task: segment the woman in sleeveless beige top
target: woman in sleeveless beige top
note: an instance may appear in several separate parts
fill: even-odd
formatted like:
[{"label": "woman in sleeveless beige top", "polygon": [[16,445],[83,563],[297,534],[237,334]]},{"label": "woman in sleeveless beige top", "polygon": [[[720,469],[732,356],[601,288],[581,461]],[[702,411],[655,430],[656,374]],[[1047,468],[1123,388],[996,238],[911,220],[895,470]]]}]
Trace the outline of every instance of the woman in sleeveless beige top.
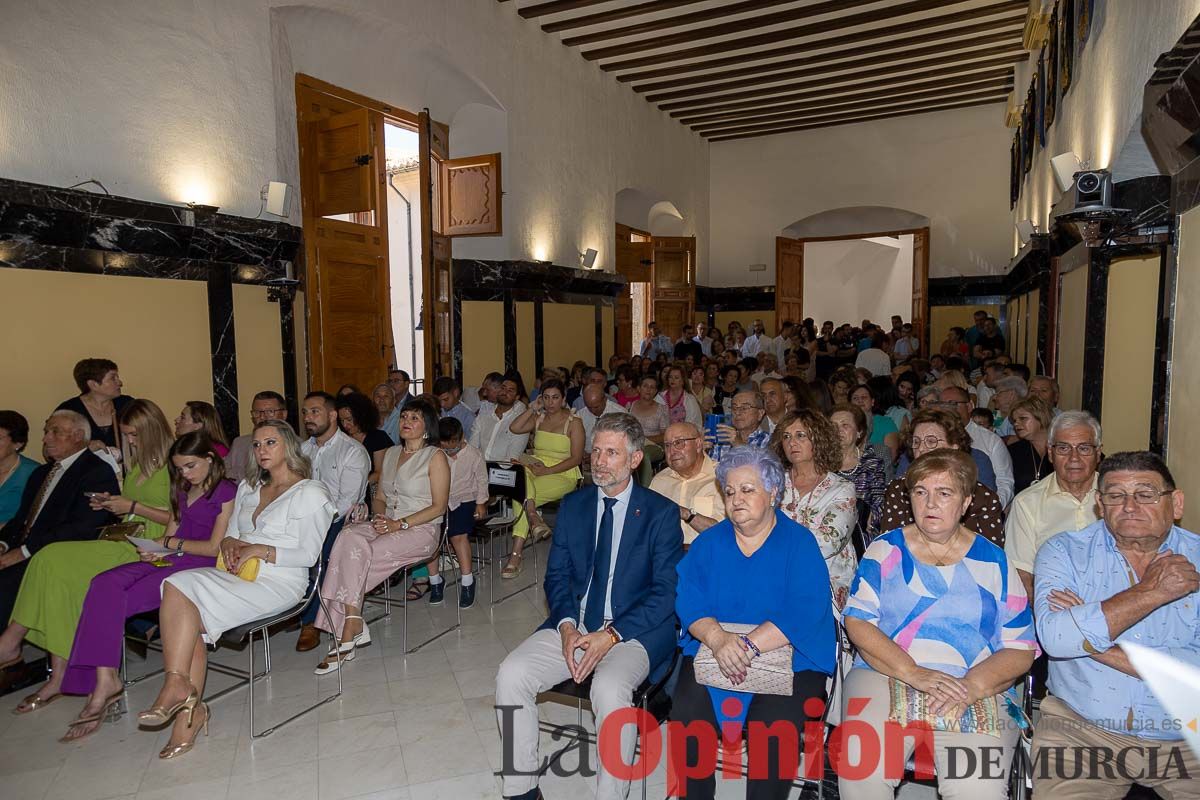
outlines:
[{"label": "woman in sleeveless beige top", "polygon": [[[325,601],[315,623],[321,630],[341,632],[341,662],[353,659],[355,648],[370,644],[370,635],[360,614],[364,595],[402,568],[430,560],[439,544],[442,518],[447,509],[451,474],[448,459],[436,445],[438,413],[431,404],[418,400],[408,403],[400,417],[400,444],[385,451],[379,488],[372,502],[372,521],[355,521],[365,514],[357,513],[336,539],[321,592]],[[332,648],[315,671],[322,674],[338,669],[339,663]]]}]

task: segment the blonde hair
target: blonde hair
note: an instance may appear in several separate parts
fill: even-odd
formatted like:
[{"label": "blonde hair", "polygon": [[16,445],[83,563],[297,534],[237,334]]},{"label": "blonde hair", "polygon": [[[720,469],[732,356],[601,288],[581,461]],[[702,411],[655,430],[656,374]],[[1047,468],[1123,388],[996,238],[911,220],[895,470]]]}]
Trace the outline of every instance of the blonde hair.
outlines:
[{"label": "blonde hair", "polygon": [[[285,462],[288,470],[304,479],[311,479],[312,472],[311,461],[303,454],[299,438],[286,420],[264,420],[254,427],[252,434],[263,428],[272,427],[283,441],[285,452]],[[261,468],[253,457],[253,449],[251,449],[251,460],[245,472],[245,481],[253,488],[270,485],[270,473]]]},{"label": "blonde hair", "polygon": [[938,381],[944,388],[954,387],[964,390],[970,395],[970,385],[961,371],[957,370],[946,370],[941,375]]},{"label": "blonde hair", "polygon": [[135,399],[122,411],[117,426],[126,426],[134,429],[137,440],[137,448],[132,448],[124,435],[120,436],[123,463],[128,466],[136,466],[143,477],[148,477],[168,465],[169,452],[173,442],[173,432],[160,408],[150,400],[142,399]]},{"label": "blonde hair", "polygon": [[1049,405],[1038,397],[1030,395],[1017,402],[1011,409],[1009,413],[1009,420],[1018,411],[1025,411],[1038,421],[1044,431],[1048,436],[1052,418],[1052,413]]}]

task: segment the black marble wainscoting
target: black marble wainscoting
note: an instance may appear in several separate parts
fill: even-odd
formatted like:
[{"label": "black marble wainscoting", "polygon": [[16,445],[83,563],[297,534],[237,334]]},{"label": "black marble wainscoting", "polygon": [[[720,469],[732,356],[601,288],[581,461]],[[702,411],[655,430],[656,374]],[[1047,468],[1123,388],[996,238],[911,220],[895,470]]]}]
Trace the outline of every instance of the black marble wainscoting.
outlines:
[{"label": "black marble wainscoting", "polygon": [[[303,275],[301,229],[285,223],[220,214],[210,207],[185,207],[42,185],[0,178],[0,268],[26,269],[206,282],[207,286],[214,402],[229,436],[238,435],[237,356],[234,343],[233,284],[267,285],[290,274]],[[283,336],[282,366],[289,409],[295,419],[297,386],[292,293],[280,290],[280,323]]]},{"label": "black marble wainscoting", "polygon": [[775,309],[775,286],[712,287],[696,286],[696,308],[697,313],[706,313],[709,327],[715,327],[715,313],[725,311],[770,311]]},{"label": "black marble wainscoting", "polygon": [[[517,369],[518,351],[515,302],[532,302],[534,313],[534,361],[539,374],[545,364],[543,310],[546,303],[564,303],[594,306],[596,334],[595,364],[603,364],[602,308],[616,306],[616,297],[628,284],[623,276],[598,270],[585,270],[539,262],[454,259],[452,263],[452,314],[454,331],[462,331],[462,301],[498,301],[504,304],[503,348],[506,370]],[[463,377],[462,336],[455,335],[454,376],[461,382]],[[536,376],[522,376],[529,382]]]}]

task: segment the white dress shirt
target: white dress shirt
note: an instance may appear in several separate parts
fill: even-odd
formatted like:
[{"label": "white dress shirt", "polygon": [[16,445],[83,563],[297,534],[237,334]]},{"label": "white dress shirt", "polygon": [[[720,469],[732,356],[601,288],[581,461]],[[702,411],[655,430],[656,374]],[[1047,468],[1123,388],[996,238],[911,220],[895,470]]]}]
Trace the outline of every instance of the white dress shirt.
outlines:
[{"label": "white dress shirt", "polygon": [[[592,448],[594,431],[598,418],[585,404],[582,409],[575,412],[576,416],[581,420],[585,433],[585,454],[589,454]],[[606,398],[606,403],[601,416],[612,413],[622,413],[626,410],[613,400]]]},{"label": "white dress shirt", "polygon": [[696,335],[692,340],[701,345],[702,354],[707,357],[711,357],[711,353],[712,341],[706,337],[702,338]]},{"label": "white dress shirt", "polygon": [[527,409],[524,403],[518,401],[498,419],[495,406],[482,405],[468,442],[482,452],[486,461],[508,461],[525,451],[529,434],[515,434],[511,432],[511,423]]},{"label": "white dress shirt", "polygon": [[1002,505],[1007,508],[1013,497],[1014,481],[1011,458],[1007,447],[1002,439],[994,433],[971,421],[965,426],[974,448],[983,451],[990,458],[996,477],[996,490]]},{"label": "white dress shirt", "polygon": [[[625,521],[630,499],[632,494],[633,480],[631,476],[625,489],[615,497],[617,501],[612,507],[613,521],[613,534],[608,571],[607,589],[605,599],[604,620],[609,621],[613,620],[612,605],[612,585]],[[608,496],[600,489],[596,487],[596,520],[593,535],[593,551],[598,541],[599,530],[604,508],[603,499]],[[584,592],[579,611],[577,627],[583,632],[582,622],[585,618],[590,586],[590,578],[588,586]]]},{"label": "white dress shirt", "polygon": [[752,334],[745,339],[740,349],[740,354],[743,358],[757,355],[761,350],[767,350],[774,353],[773,340],[764,333],[763,335]]},{"label": "white dress shirt", "polygon": [[339,517],[345,518],[352,508],[363,499],[369,474],[372,469],[371,459],[363,445],[339,429],[321,446],[315,436],[302,443],[301,450],[312,462],[312,478],[322,483],[328,490]]}]

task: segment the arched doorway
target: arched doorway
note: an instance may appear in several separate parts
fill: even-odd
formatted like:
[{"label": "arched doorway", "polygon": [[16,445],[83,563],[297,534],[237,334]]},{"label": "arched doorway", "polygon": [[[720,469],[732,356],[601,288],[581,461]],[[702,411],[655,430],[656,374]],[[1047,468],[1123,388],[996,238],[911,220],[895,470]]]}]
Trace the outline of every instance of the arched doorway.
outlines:
[{"label": "arched doorway", "polygon": [[828,210],[796,221],[784,228],[776,241],[776,325],[816,315],[839,322],[868,318],[881,323],[894,314],[909,317],[924,353],[928,353],[928,323],[929,219],[915,212],[890,207],[858,206]]}]

